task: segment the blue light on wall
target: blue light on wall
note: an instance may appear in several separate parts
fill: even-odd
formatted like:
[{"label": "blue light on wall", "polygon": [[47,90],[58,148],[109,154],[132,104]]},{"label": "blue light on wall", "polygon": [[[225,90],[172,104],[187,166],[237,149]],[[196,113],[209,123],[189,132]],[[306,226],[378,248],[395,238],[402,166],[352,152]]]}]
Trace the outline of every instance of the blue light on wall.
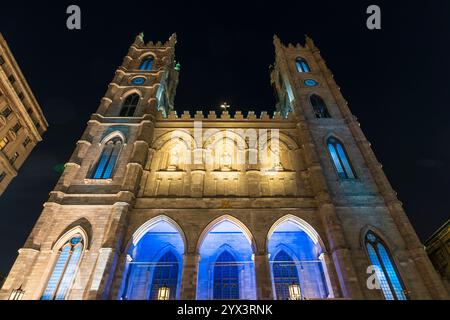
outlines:
[{"label": "blue light on wall", "polygon": [[270,237],[268,247],[270,258],[271,271],[273,290],[275,294],[275,298],[281,300],[289,298],[289,284],[293,284],[299,283],[305,298],[327,298],[329,294],[323,262],[320,258],[322,250],[319,243],[314,243],[313,239],[297,224],[291,221],[286,221],[279,225]]},{"label": "blue light on wall", "polygon": [[139,241],[129,249],[129,261],[125,269],[124,282],[122,285],[121,298],[129,300],[143,300],[156,299],[160,287],[165,286],[170,288],[170,299],[179,299],[183,264],[184,244],[182,237],[176,228],[168,222],[164,221],[160,221],[151,227]]},{"label": "blue light on wall", "polygon": [[200,248],[200,259],[198,270],[197,299],[201,300],[220,299],[239,299],[256,300],[256,286],[254,264],[252,258],[253,252],[251,243],[242,230],[235,223],[225,220],[215,225],[204,238]]},{"label": "blue light on wall", "polygon": [[290,299],[289,286],[295,284],[300,284],[297,267],[292,257],[283,250],[280,250],[274,259],[272,267],[273,273],[273,278],[275,290],[275,295],[278,300],[286,300]]},{"label": "blue light on wall", "polygon": [[236,261],[234,257],[229,251],[225,250],[220,255],[217,259],[214,266],[213,271],[214,276],[213,277],[214,280],[213,285],[213,298],[222,300],[227,299],[239,299],[239,270]]}]

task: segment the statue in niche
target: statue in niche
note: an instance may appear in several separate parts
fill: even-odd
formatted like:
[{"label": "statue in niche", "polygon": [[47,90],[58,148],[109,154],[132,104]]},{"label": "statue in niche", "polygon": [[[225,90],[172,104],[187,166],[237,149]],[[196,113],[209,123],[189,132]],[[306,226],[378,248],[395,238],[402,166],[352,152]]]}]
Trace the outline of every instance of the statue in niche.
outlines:
[{"label": "statue in niche", "polygon": [[273,159],[273,164],[272,171],[284,171],[284,167],[283,167],[281,162],[280,151],[278,150],[274,150],[273,153],[274,155],[272,161]]},{"label": "statue in niche", "polygon": [[231,169],[232,162],[232,158],[231,154],[227,151],[225,151],[222,153],[221,160],[221,171],[230,171]]},{"label": "statue in niche", "polygon": [[169,165],[167,169],[169,171],[175,171],[178,169],[179,159],[179,153],[177,149],[172,149],[172,150],[169,157]]}]

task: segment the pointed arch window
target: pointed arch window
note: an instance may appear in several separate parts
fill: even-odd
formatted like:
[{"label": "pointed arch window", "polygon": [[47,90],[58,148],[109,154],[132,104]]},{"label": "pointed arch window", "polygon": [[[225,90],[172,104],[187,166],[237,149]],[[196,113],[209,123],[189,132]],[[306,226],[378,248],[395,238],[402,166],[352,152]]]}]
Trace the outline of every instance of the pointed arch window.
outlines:
[{"label": "pointed arch window", "polygon": [[277,300],[289,300],[290,298],[289,286],[294,285],[300,285],[299,277],[296,265],[292,257],[283,250],[281,250],[275,257],[272,267],[274,283],[276,295]]},{"label": "pointed arch window", "polygon": [[214,266],[214,280],[213,299],[226,300],[235,299],[239,299],[239,273],[238,266],[235,259],[231,253],[227,251],[223,251],[218,257]]},{"label": "pointed arch window", "polygon": [[59,252],[57,261],[54,267],[51,275],[41,299],[44,300],[65,300],[74,278],[84,246],[81,235],[76,235],[63,245]]},{"label": "pointed arch window", "polygon": [[310,68],[307,62],[304,58],[299,57],[297,58],[296,59],[296,64],[298,72],[302,73],[306,73],[310,72]]},{"label": "pointed arch window", "polygon": [[344,179],[354,179],[356,178],[346,152],[341,142],[334,137],[330,137],[327,141],[328,149],[332,160],[339,177],[339,178]]},{"label": "pointed arch window", "polygon": [[315,114],[317,118],[329,118],[331,117],[329,113],[326,105],[323,99],[319,96],[315,94],[311,95],[310,100],[312,106]]},{"label": "pointed arch window", "polygon": [[140,97],[137,93],[133,93],[133,94],[127,96],[122,106],[120,113],[120,117],[130,117],[134,116],[135,111],[140,99]]},{"label": "pointed arch window", "polygon": [[94,171],[92,178],[95,179],[111,179],[113,171],[118,158],[118,156],[122,147],[122,141],[119,137],[115,137],[107,142],[104,146],[100,158]]},{"label": "pointed arch window", "polygon": [[154,59],[154,58],[150,56],[143,59],[140,65],[139,70],[149,71],[153,69]]},{"label": "pointed arch window", "polygon": [[160,287],[167,287],[170,289],[169,294],[169,299],[172,300],[176,299],[177,288],[178,280],[179,266],[178,261],[176,257],[172,251],[168,251],[158,261],[153,273],[153,277],[151,290],[150,297],[151,300],[157,300]]},{"label": "pointed arch window", "polygon": [[371,264],[375,267],[376,274],[383,293],[386,300],[407,300],[406,291],[391,256],[382,240],[377,235],[370,231],[366,234],[365,241],[366,248]]}]

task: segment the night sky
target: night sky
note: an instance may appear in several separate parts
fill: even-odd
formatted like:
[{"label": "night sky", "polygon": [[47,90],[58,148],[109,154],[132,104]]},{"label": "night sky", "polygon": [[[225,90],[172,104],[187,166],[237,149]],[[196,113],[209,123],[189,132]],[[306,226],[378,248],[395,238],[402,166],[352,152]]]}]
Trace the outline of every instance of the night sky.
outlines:
[{"label": "night sky", "polygon": [[[293,4],[276,1],[266,2],[260,1],[246,7],[226,1],[221,5],[184,5],[173,3],[162,8],[153,1],[112,1],[63,1],[5,2],[1,5],[0,28],[18,62],[50,125],[43,141],[37,146],[7,190],[0,198],[0,274],[6,274],[39,215],[60,174],[53,167],[68,160],[91,115],[95,111],[115,72],[137,34],[144,30],[146,41],[166,41],[174,31],[178,37],[176,56],[182,67],[175,103],[177,111],[212,110],[225,100],[235,109],[274,112],[274,92],[270,85],[269,66],[274,62],[273,33],[277,33],[284,43],[304,42],[304,35],[308,34],[315,40],[353,112],[358,118],[364,131],[421,239],[425,239],[449,217],[450,149],[446,145],[450,139],[449,117],[450,113],[450,2],[446,0],[420,1],[297,1]],[[66,7],[71,4],[79,4],[82,11],[82,31],[69,31],[66,27]],[[366,28],[366,7],[371,4],[379,4],[382,10],[382,31],[371,31]]]}]

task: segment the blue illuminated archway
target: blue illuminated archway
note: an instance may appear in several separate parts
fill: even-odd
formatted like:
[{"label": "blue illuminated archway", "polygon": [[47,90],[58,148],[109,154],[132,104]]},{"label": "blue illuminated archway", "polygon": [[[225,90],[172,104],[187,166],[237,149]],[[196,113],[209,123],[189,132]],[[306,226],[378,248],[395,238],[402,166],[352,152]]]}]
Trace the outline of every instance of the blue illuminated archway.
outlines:
[{"label": "blue illuminated archway", "polygon": [[256,299],[256,289],[255,274],[253,258],[253,245],[252,238],[250,233],[241,222],[230,216],[226,216],[216,220],[210,224],[200,238],[198,249],[200,256],[198,271],[197,300],[219,299]]},{"label": "blue illuminated archway", "polygon": [[185,240],[178,226],[169,218],[162,216],[153,219],[149,221],[136,231],[133,237],[133,240],[128,251],[127,261],[124,273],[124,278],[121,291],[121,299],[132,300],[153,300],[157,298],[159,289],[164,286],[170,288],[170,299],[179,299],[181,284],[181,280],[183,265],[183,256],[185,248]]},{"label": "blue illuminated archway", "polygon": [[323,246],[317,233],[311,226],[301,219],[292,215],[288,215],[275,223],[268,235],[268,250],[270,258],[271,273],[273,290],[275,299],[282,300],[290,299],[289,292],[289,285],[295,284],[299,284],[304,298],[327,298],[332,296],[328,286],[329,281],[323,256]]}]

